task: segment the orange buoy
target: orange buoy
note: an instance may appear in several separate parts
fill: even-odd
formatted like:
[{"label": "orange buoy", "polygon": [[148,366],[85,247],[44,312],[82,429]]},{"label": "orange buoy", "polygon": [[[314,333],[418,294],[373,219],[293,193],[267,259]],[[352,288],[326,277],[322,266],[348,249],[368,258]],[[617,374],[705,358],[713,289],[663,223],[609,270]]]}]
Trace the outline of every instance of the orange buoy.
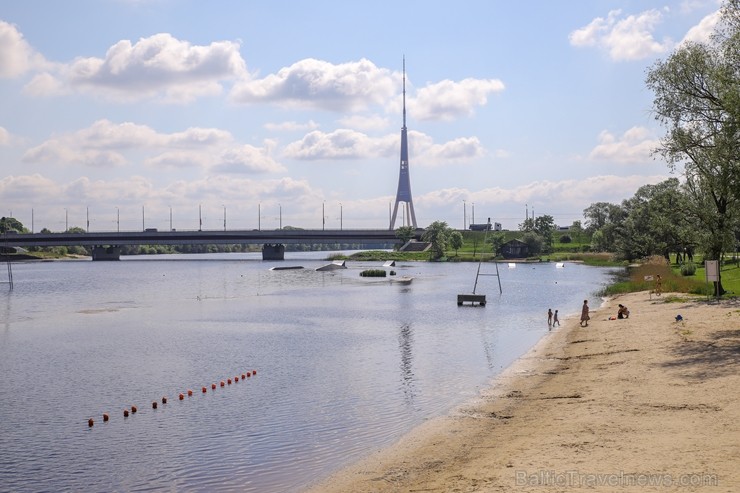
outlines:
[{"label": "orange buoy", "polygon": [[203,386],[202,389],[202,393],[206,393],[207,391],[207,387]]},{"label": "orange buoy", "polygon": [[191,389],[188,389],[187,391],[187,395],[190,396],[192,396],[193,392]]},{"label": "orange buoy", "polygon": [[104,413],[103,416],[103,421],[105,422],[109,421],[109,415],[108,413]]},{"label": "orange buoy", "polygon": [[162,404],[166,404],[167,402],[167,398],[168,397],[164,396],[162,398]]},{"label": "orange buoy", "polygon": [[246,375],[247,377],[251,377],[251,373],[249,372],[247,372]]},{"label": "orange buoy", "polygon": [[216,389],[216,385],[217,384],[213,383],[212,382],[211,387],[214,391]]},{"label": "orange buoy", "polygon": [[131,412],[132,414],[137,412],[137,407],[133,405],[131,407]]},{"label": "orange buoy", "polygon": [[253,369],[252,372],[253,375],[256,375],[257,371]]},{"label": "orange buoy", "polygon": [[128,409],[124,409],[123,413],[124,417],[128,417],[129,415],[129,411]]},{"label": "orange buoy", "polygon": [[238,382],[239,381],[239,377],[237,376],[235,376],[234,379],[235,382]]},{"label": "orange buoy", "polygon": [[224,380],[220,381],[220,386],[223,387],[225,386],[225,382],[223,381]]},{"label": "orange buoy", "polygon": [[228,386],[229,385],[233,384],[232,383],[232,381],[230,377],[229,379],[227,379]]},{"label": "orange buoy", "polygon": [[89,418],[88,422],[88,426],[91,427],[94,425],[94,421],[93,418]]},{"label": "orange buoy", "polygon": [[183,400],[184,398],[184,397],[183,393],[180,393],[179,396],[179,400]]},{"label": "orange buoy", "polygon": [[153,401],[152,403],[152,407],[153,409],[157,409],[158,405],[157,401]]},{"label": "orange buoy", "polygon": [[243,372],[241,376],[241,377],[243,381],[246,377],[244,373]]}]

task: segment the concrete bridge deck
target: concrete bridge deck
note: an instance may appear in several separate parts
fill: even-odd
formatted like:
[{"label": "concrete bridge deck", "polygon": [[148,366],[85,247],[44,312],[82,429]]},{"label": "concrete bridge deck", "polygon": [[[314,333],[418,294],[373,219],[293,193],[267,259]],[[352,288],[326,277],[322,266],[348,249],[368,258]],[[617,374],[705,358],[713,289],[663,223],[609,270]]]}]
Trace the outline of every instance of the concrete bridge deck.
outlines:
[{"label": "concrete bridge deck", "polygon": [[115,248],[125,245],[181,245],[204,244],[261,244],[270,248],[290,244],[345,243],[386,243],[399,241],[393,230],[355,230],[349,229],[329,230],[281,229],[275,230],[178,231],[159,231],[155,230],[116,232],[54,233],[9,233],[0,235],[0,246],[9,247],[83,246],[89,246],[101,252],[103,248],[111,255],[115,256]]}]

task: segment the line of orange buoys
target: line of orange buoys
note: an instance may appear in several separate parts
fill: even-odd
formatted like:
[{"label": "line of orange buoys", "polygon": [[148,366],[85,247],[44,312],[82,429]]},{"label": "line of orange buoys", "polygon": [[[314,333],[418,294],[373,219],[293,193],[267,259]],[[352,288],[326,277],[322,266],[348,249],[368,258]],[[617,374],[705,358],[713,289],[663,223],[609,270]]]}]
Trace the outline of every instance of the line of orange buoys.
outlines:
[{"label": "line of orange buoys", "polygon": [[[236,384],[240,379],[245,380],[257,374],[257,370],[251,370],[236,376],[232,378],[227,378],[228,385],[232,385],[232,381]],[[123,417],[127,418],[131,415],[136,413],[138,409],[134,404],[129,408],[125,408],[123,411]],[[188,388],[186,392],[180,392],[178,395],[179,400],[184,400],[186,396],[190,398],[193,394],[193,390]],[[109,413],[103,413],[102,417],[103,422],[107,422],[111,419]],[[88,427],[94,427],[94,418],[88,418]],[[167,396],[163,396],[160,401],[163,405],[167,404],[168,400]],[[152,409],[158,409],[158,401],[152,401]],[[201,390],[203,394],[207,394],[208,390],[207,386],[202,386]],[[211,390],[215,390],[217,387],[217,383],[211,383]],[[222,380],[220,380],[220,387],[225,387],[226,383]]]}]

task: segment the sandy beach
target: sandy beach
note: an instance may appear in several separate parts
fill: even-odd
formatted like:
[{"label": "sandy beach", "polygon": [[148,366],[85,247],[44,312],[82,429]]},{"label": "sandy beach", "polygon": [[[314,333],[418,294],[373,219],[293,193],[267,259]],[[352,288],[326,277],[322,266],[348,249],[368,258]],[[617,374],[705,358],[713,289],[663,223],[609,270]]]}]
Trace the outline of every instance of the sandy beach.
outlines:
[{"label": "sandy beach", "polygon": [[[643,292],[616,297],[592,312],[589,327],[580,327],[576,316],[566,320],[510,368],[506,370],[480,398],[419,427],[389,448],[377,451],[312,488],[310,492],[558,492],[581,491],[740,492],[740,301],[711,302],[669,292],[659,297]],[[618,302],[628,306],[630,319],[615,320]]]}]

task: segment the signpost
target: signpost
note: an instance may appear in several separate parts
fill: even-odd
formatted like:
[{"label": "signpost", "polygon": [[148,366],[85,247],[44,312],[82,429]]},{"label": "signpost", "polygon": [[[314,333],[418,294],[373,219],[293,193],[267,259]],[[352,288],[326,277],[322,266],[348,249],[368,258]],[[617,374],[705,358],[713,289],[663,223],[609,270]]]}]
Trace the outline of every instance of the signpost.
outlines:
[{"label": "signpost", "polygon": [[719,293],[718,284],[720,280],[719,260],[705,260],[705,268],[706,282],[708,283],[712,282],[714,285],[715,296],[719,299]]}]

